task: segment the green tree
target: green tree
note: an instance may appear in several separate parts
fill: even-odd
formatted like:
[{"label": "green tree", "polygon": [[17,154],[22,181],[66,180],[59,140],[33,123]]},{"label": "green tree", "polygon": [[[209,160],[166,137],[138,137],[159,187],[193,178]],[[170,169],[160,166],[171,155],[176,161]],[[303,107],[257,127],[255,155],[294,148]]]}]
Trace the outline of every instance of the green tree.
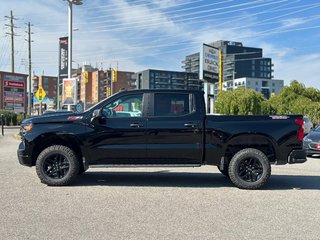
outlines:
[{"label": "green tree", "polygon": [[251,89],[242,88],[238,88],[232,91],[225,91],[220,95],[219,95],[215,104],[215,112],[222,114],[241,115],[263,114],[269,114],[271,111],[271,105],[269,104],[261,93],[258,93]]},{"label": "green tree", "polygon": [[276,114],[301,114],[307,116],[312,122],[317,123],[320,119],[320,113],[319,109],[320,101],[320,90],[313,88],[306,88],[304,84],[298,82],[295,80],[290,83],[290,85],[283,88],[278,96],[272,97],[268,101],[273,109],[274,109]]}]

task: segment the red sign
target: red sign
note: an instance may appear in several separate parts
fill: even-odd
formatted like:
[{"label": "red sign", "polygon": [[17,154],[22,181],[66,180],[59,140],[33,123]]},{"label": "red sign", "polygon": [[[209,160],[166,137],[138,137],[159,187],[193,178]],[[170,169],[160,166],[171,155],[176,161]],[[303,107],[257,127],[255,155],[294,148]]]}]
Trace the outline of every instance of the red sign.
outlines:
[{"label": "red sign", "polygon": [[4,81],[4,86],[7,87],[22,88],[24,88],[24,82],[10,81]]}]

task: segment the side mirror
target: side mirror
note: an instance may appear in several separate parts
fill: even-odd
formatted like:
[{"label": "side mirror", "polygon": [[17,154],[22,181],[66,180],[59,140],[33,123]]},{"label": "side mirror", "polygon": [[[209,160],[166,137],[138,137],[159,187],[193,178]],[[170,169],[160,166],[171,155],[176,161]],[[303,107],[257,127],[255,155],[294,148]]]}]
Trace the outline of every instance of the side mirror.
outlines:
[{"label": "side mirror", "polygon": [[102,114],[102,109],[97,109],[93,111],[91,121],[92,124],[104,124],[105,122],[105,120]]},{"label": "side mirror", "polygon": [[92,115],[92,119],[95,118],[97,118],[102,116],[101,111],[101,109],[95,109]]}]

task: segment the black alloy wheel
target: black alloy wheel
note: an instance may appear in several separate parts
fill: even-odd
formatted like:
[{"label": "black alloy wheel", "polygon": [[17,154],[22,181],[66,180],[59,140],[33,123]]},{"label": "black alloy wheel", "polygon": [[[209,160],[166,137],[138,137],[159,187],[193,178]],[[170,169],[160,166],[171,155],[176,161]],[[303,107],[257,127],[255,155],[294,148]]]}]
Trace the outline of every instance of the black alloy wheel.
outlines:
[{"label": "black alloy wheel", "polygon": [[61,145],[53,145],[44,149],[39,155],[36,162],[36,172],[42,183],[44,183],[50,186],[62,186],[69,185],[75,178],[78,175],[81,168],[77,157],[73,150],[68,147]]},{"label": "black alloy wheel", "polygon": [[258,159],[254,157],[248,157],[250,158],[243,159],[239,162],[238,169],[238,173],[239,177],[245,181],[250,182],[255,182],[259,180],[262,176],[263,172],[263,168],[262,165]]},{"label": "black alloy wheel", "polygon": [[65,177],[69,170],[69,162],[67,158],[64,155],[57,153],[50,155],[44,160],[43,167],[43,171],[47,176],[48,177],[54,179],[60,179],[64,177]]},{"label": "black alloy wheel", "polygon": [[271,174],[271,166],[269,161],[265,154],[261,151],[257,149],[253,148],[246,148],[237,152],[232,158],[229,165],[229,177],[233,184],[239,188],[244,189],[258,189],[265,185],[269,178]]}]

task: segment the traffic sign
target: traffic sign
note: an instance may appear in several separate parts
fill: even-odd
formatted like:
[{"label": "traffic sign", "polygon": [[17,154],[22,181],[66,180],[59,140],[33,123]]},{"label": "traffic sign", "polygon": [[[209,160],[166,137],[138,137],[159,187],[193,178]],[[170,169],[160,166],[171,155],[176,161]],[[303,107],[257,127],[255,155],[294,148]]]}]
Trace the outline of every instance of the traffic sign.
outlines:
[{"label": "traffic sign", "polygon": [[79,102],[78,104],[77,102],[76,109],[77,114],[78,113],[82,113],[84,109],[83,108],[83,104]]},{"label": "traffic sign", "polygon": [[40,86],[38,89],[37,93],[36,91],[36,97],[41,104],[46,95],[46,93],[42,87]]}]

